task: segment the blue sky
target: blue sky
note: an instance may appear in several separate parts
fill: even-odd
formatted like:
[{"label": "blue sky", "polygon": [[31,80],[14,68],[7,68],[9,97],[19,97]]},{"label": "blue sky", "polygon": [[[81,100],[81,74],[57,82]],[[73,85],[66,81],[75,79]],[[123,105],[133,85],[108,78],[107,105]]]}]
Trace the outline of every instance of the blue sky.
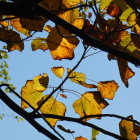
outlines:
[{"label": "blue sky", "polygon": [[[140,115],[139,109],[140,87],[139,78],[140,80],[140,72],[139,68],[135,68],[131,63],[130,65],[134,72],[136,73],[134,77],[129,80],[129,88],[126,88],[121,81],[116,61],[111,61],[111,62],[107,60],[107,53],[101,52],[97,54],[87,58],[80,65],[75,71],[82,72],[86,74],[87,78],[88,78],[93,80],[97,82],[92,82],[95,84],[100,81],[115,80],[120,86],[115,96],[114,100],[107,100],[110,105],[102,111],[104,113],[113,114],[117,114],[126,117],[133,114],[134,118],[140,121],[139,117]],[[75,52],[75,56],[74,60],[70,61],[69,60],[55,61],[52,58],[49,51],[44,52],[39,50],[39,51],[32,52],[31,49],[30,42],[25,43],[25,48],[22,52],[14,51],[9,53],[9,60],[8,58],[9,69],[8,69],[10,77],[12,78],[11,82],[17,87],[16,91],[19,93],[22,86],[24,86],[27,80],[31,80],[33,77],[43,73],[48,73],[50,80],[49,85],[53,86],[57,86],[62,81],[54,75],[51,70],[51,67],[58,66],[62,66],[66,68],[72,68],[80,57],[83,50],[81,43],[76,49]],[[48,139],[43,135],[36,131],[29,123],[25,121],[18,123],[17,120],[11,117],[17,115],[8,108],[0,100],[0,109],[2,113],[5,113],[5,117],[0,122],[0,133],[1,131],[0,140],[28,140],[32,139],[37,140],[44,140]],[[112,118],[104,118],[100,120],[94,120],[89,121],[95,124],[108,130],[119,134],[119,129],[118,124],[120,120]],[[91,129],[78,125],[74,123],[58,122],[58,124],[61,124],[68,129],[73,130],[77,133],[73,136],[81,136],[85,137],[89,139],[91,138]],[[74,111],[74,110],[70,108],[74,100],[78,99],[77,96],[70,93],[66,93],[68,97],[67,99],[63,99],[62,97],[58,96],[58,100],[66,103],[68,106],[69,113],[66,113],[67,116],[73,116],[80,117]],[[68,80],[63,88],[73,89],[81,93],[81,94],[89,90],[71,82],[72,81]],[[113,140],[113,138],[99,133],[98,140]],[[61,132],[61,134],[69,140],[73,140],[72,135]],[[20,101],[10,94],[10,97],[20,104]],[[41,121],[41,122],[46,128],[48,126]],[[50,92],[49,88],[45,93],[46,94]]]}]

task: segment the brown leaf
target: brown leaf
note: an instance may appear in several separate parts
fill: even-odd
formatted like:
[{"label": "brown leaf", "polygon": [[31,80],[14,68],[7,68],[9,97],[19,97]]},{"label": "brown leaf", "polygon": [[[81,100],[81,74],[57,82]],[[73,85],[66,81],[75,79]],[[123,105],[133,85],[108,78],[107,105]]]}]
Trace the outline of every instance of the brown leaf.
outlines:
[{"label": "brown leaf", "polygon": [[16,32],[12,30],[8,29],[10,30],[8,30],[1,28],[0,29],[0,40],[6,43],[8,48],[8,51],[12,51],[16,50],[21,51],[24,49],[24,45],[22,40],[21,39],[20,35]]},{"label": "brown leaf", "polygon": [[[102,111],[108,104],[102,97],[100,93],[101,92],[96,91],[98,92],[87,92],[83,94],[81,98],[77,100],[73,103],[73,107],[76,113],[78,113],[80,116],[81,117],[88,115],[91,115],[102,114]],[[85,119],[88,120],[92,118],[87,118],[89,119]]]},{"label": "brown leaf", "polygon": [[88,84],[84,82],[80,81],[78,81],[80,85],[84,86],[82,87],[91,88],[97,88],[97,86],[93,84]]},{"label": "brown leaf", "polygon": [[67,133],[75,133],[75,131],[71,131],[70,129],[66,129],[61,125],[57,125],[58,128],[63,131]]},{"label": "brown leaf", "polygon": [[60,96],[66,99],[68,97],[64,94],[60,94]]},{"label": "brown leaf", "polygon": [[[131,121],[121,120],[121,122],[119,124],[120,132],[121,136],[127,139],[132,140],[136,140],[138,135],[140,135],[140,126],[136,125],[135,123]],[[131,116],[126,117],[129,119],[133,119],[133,117]]]},{"label": "brown leaf", "polygon": [[42,31],[45,23],[48,21],[46,18],[42,19],[34,19],[20,18],[20,22],[22,26],[23,27],[30,31]]},{"label": "brown leaf", "polygon": [[106,81],[102,82],[99,82],[98,85],[98,91],[100,91],[102,96],[102,98],[106,98],[112,100],[114,98],[115,94],[115,92],[116,92],[118,88],[118,84],[114,81]]},{"label": "brown leaf", "polygon": [[127,88],[128,86],[128,79],[129,79],[135,75],[135,74],[132,70],[128,65],[128,62],[126,60],[119,58],[117,58],[118,65],[120,73],[121,78],[123,83],[124,83]]},{"label": "brown leaf", "polygon": [[131,34],[131,37],[132,41],[136,47],[140,49],[140,35],[138,34]]}]

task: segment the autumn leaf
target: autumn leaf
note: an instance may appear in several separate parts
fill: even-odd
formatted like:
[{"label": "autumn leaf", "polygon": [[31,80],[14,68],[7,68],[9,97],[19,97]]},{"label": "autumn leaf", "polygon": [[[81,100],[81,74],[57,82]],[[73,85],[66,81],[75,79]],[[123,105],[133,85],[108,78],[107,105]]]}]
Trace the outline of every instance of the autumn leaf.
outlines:
[{"label": "autumn leaf", "polygon": [[[38,91],[35,91],[37,90],[33,88],[34,86],[34,81],[32,80],[28,80],[26,83],[26,85],[22,87],[21,92],[21,97],[27,101],[29,103],[35,108],[37,108],[38,107],[37,102],[43,97],[43,93]],[[29,106],[23,101],[21,101],[21,106],[24,110],[24,108],[28,108]]]},{"label": "autumn leaf", "polygon": [[54,74],[59,78],[62,78],[64,73],[64,68],[62,67],[52,67],[51,69]]},{"label": "autumn leaf", "polygon": [[106,7],[109,6],[110,2],[114,0],[106,0],[108,1],[104,0],[101,0],[100,3],[99,7],[100,7],[101,10],[104,9],[108,8]]},{"label": "autumn leaf", "polygon": [[68,97],[64,94],[60,94],[60,96],[66,99]]},{"label": "autumn leaf", "polygon": [[61,125],[57,125],[58,128],[63,131],[67,133],[75,133],[75,131],[71,131],[70,129],[66,129]]},{"label": "autumn leaf", "polygon": [[33,52],[34,51],[35,51],[39,49],[43,50],[44,51],[48,49],[48,44],[47,46],[46,39],[44,38],[37,38],[33,40],[31,44]]},{"label": "autumn leaf", "polygon": [[74,140],[89,140],[85,138],[84,139],[81,135],[80,137],[76,137],[76,139]]},{"label": "autumn leaf", "polygon": [[65,36],[71,36],[71,34],[60,26],[58,26],[60,33],[59,33],[56,27],[52,28],[52,29],[48,36],[46,40],[48,45],[48,47],[50,51],[53,58],[53,59],[57,60],[66,59],[73,59],[74,55],[74,50],[78,44],[79,42],[80,41],[76,38],[69,38],[61,37],[63,36],[59,34],[61,33],[62,34]]},{"label": "autumn leaf", "polygon": [[40,75],[33,78],[33,84],[34,82],[33,89],[35,89],[37,91],[41,91],[41,92],[45,91],[48,85],[49,79],[48,75],[45,73],[42,75],[44,76]]},{"label": "autumn leaf", "polygon": [[[64,116],[66,111],[66,108],[64,104],[56,100],[52,97],[50,97],[47,102],[44,103],[40,110],[43,114],[52,114],[57,115]],[[51,125],[52,126],[54,127],[56,124],[56,122],[60,119],[47,118],[46,119]],[[45,100],[48,96],[47,94],[46,96],[42,97],[42,98],[38,103],[38,105]]]},{"label": "autumn leaf", "polygon": [[102,98],[106,98],[112,100],[114,98],[115,94],[115,93],[118,89],[118,84],[114,81],[106,81],[102,82],[99,82],[98,85],[98,92],[99,90],[102,96]]},{"label": "autumn leaf", "polygon": [[46,18],[35,19],[21,18],[20,17],[20,22],[22,26],[23,27],[30,31],[42,31],[45,23],[48,21]]},{"label": "autumn leaf", "polygon": [[[10,23],[18,32],[22,33],[27,36],[30,36],[30,31],[23,27],[20,22],[20,18],[14,18],[16,19],[12,19],[11,18]],[[11,17],[10,15],[9,17]]]},{"label": "autumn leaf", "polygon": [[93,128],[92,129],[92,140],[96,140],[96,137],[99,133],[99,131]]},{"label": "autumn leaf", "polygon": [[122,79],[122,82],[126,85],[124,86],[128,87],[128,79],[129,79],[135,75],[135,74],[132,70],[128,65],[128,62],[127,61],[120,58],[117,58],[118,65],[121,79]]},{"label": "autumn leaf", "polygon": [[93,84],[89,84],[81,81],[76,81],[79,82],[80,85],[87,88],[97,88],[97,86]]},{"label": "autumn leaf", "polygon": [[0,40],[6,43],[7,45],[8,51],[12,51],[16,50],[21,51],[24,49],[24,45],[22,40],[21,39],[20,35],[16,32],[12,30],[8,29],[10,30],[3,29],[5,28],[0,28]]},{"label": "autumn leaf", "polygon": [[[119,124],[120,132],[121,136],[130,140],[136,140],[138,135],[140,135],[140,126],[136,125],[134,122],[125,120],[121,120],[121,122]],[[131,116],[126,117],[129,119],[133,119],[133,117]]]},{"label": "autumn leaf", "polygon": [[[70,80],[75,83],[80,84],[79,82],[85,82],[86,78],[85,74],[84,73],[80,73],[78,72],[72,71],[70,75],[69,76]],[[67,69],[67,73],[69,74],[71,70],[72,69]]]},{"label": "autumn leaf", "polygon": [[42,29],[48,32],[50,32],[52,28],[50,25],[47,25]]},{"label": "autumn leaf", "polygon": [[[81,117],[88,115],[91,115],[102,114],[102,111],[108,104],[102,97],[100,93],[101,92],[96,91],[98,92],[94,91],[96,92],[87,92],[83,94],[81,98],[77,100],[73,103],[73,107],[76,113],[78,113],[80,116]],[[89,118],[85,120],[91,119]]]}]

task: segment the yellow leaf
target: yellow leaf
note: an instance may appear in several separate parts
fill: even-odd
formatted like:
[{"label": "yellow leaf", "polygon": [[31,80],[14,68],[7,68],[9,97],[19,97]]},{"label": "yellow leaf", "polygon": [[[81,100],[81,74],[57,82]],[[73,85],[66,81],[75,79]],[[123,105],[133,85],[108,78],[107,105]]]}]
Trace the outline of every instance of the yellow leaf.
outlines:
[{"label": "yellow leaf", "polygon": [[82,28],[84,24],[84,19],[80,18],[75,18],[77,19],[74,19],[72,24],[76,27],[80,29],[82,29]]},{"label": "yellow leaf", "polygon": [[62,78],[64,73],[64,68],[62,67],[53,67],[51,68],[53,72],[58,78]]},{"label": "yellow leaf", "polygon": [[[50,97],[47,102],[44,103],[40,110],[43,114],[52,114],[57,115],[64,116],[66,111],[66,108],[64,104],[56,100],[52,97]],[[54,127],[56,124],[56,122],[60,119],[47,118],[46,119],[51,125],[52,126]],[[43,97],[42,97],[41,101],[38,102],[38,105],[48,97],[48,95],[47,95]]]},{"label": "yellow leaf", "polygon": [[[41,92],[36,91],[33,87],[34,85],[34,84],[33,80],[28,80],[26,83],[26,85],[22,87],[21,92],[21,97],[27,101],[29,103],[35,108],[37,108],[38,107],[37,102],[43,97],[43,93]],[[29,106],[23,101],[21,101],[21,107],[24,108],[28,108]]]},{"label": "yellow leaf", "polygon": [[116,92],[118,88],[118,84],[114,81],[106,81],[102,82],[99,82],[98,85],[98,91],[100,91],[102,96],[102,98],[106,98],[112,100],[114,98],[115,94],[115,92]]},{"label": "yellow leaf", "polygon": [[[57,60],[66,59],[72,59],[74,56],[74,50],[78,44],[79,42],[80,41],[76,38],[66,38],[62,37],[56,28],[55,26],[54,28],[52,28],[51,32],[50,32],[46,41],[47,41],[48,47],[50,51],[53,58],[53,59]],[[67,31],[61,27],[59,26],[58,25],[59,30],[61,33],[62,34],[65,36],[71,36],[71,34]]]},{"label": "yellow leaf", "polygon": [[44,51],[48,49],[48,44],[47,46],[46,39],[44,38],[37,38],[33,40],[31,46],[32,46],[32,50],[35,51],[39,49],[43,50]]},{"label": "yellow leaf", "polygon": [[[133,122],[124,120],[120,120],[122,121],[119,123],[120,132],[121,136],[127,139],[132,140],[136,140],[138,135],[140,135],[140,126],[137,125]],[[129,119],[133,119],[133,117],[131,116],[126,117]]]},{"label": "yellow leaf", "polygon": [[132,13],[128,16],[127,21],[130,26],[134,26],[130,29],[137,34],[140,34],[140,26],[137,24],[138,18],[136,14],[137,13],[132,12],[134,13]]},{"label": "yellow leaf", "polygon": [[[70,75],[69,76],[70,80],[75,83],[80,84],[79,82],[85,82],[86,78],[86,77],[84,73],[80,73],[78,72],[72,71]],[[70,73],[71,69],[67,69],[67,73]]]},{"label": "yellow leaf", "polygon": [[[80,116],[81,117],[88,115],[91,115],[102,114],[102,109],[104,109],[108,104],[101,96],[100,92],[96,91],[98,92],[87,92],[83,94],[81,98],[77,100],[73,103],[73,107],[76,113],[78,113]],[[91,119],[89,118],[85,120]]]},{"label": "yellow leaf", "polygon": [[42,75],[44,76],[40,75],[33,78],[33,84],[34,82],[33,89],[35,89],[37,91],[41,91],[41,92],[45,91],[48,85],[49,79],[48,75],[45,73]]},{"label": "yellow leaf", "polygon": [[81,135],[80,137],[76,137],[76,139],[74,140],[89,140],[85,138],[84,139]]},{"label": "yellow leaf", "polygon": [[41,18],[43,19],[39,18],[41,19],[34,19],[20,18],[20,22],[22,26],[23,27],[29,30],[30,31],[42,31],[45,23],[48,21],[46,18]]},{"label": "yellow leaf", "polygon": [[72,6],[77,6],[75,5],[79,4],[83,2],[83,0],[67,0],[68,3]]},{"label": "yellow leaf", "polygon": [[135,74],[132,70],[128,65],[128,62],[127,61],[120,58],[117,58],[118,65],[121,78],[126,87],[128,87],[128,79],[134,76]]},{"label": "yellow leaf", "polygon": [[106,0],[108,1],[104,0],[101,0],[100,3],[100,9],[103,10],[101,9],[106,9],[107,7],[108,5],[109,7],[110,2],[114,0]]},{"label": "yellow leaf", "polygon": [[[30,36],[30,34],[29,30],[28,30],[23,27],[22,26],[20,22],[20,18],[14,18],[16,19],[12,19],[11,18],[10,23],[15,29],[21,33],[22,33],[27,36]],[[10,17],[11,17],[11,16],[10,15]]]},{"label": "yellow leaf", "polygon": [[42,29],[48,32],[50,32],[52,28],[50,25],[47,25]]},{"label": "yellow leaf", "polygon": [[12,51],[16,50],[21,51],[24,49],[24,45],[22,39],[21,41],[20,35],[16,32],[12,30],[8,30],[1,28],[0,29],[0,40],[6,43],[7,43],[7,45],[8,51]]}]

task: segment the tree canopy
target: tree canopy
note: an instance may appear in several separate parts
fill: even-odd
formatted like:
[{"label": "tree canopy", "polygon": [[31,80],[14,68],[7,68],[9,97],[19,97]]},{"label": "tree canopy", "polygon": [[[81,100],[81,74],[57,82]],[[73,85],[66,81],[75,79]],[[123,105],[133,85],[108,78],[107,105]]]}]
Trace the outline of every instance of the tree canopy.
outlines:
[{"label": "tree canopy", "polygon": [[[103,114],[102,111],[109,105],[108,101],[113,100],[120,85],[114,80],[97,81],[89,80],[85,73],[76,70],[80,64],[87,58],[101,51],[107,52],[106,53],[108,61],[116,62],[120,76],[120,79],[127,88],[129,88],[129,79],[135,76],[135,72],[130,68],[129,63],[133,64],[135,67],[139,67],[140,63],[140,11],[140,0],[107,0],[109,1],[101,0],[24,0],[12,0],[10,1],[0,0],[0,41],[6,44],[0,49],[1,71],[0,75],[4,80],[1,81],[0,88],[0,99],[10,108],[30,123],[36,129],[50,139],[56,140],[65,139],[55,128],[57,127],[63,132],[72,134],[77,132],[63,127],[63,121],[74,122],[92,128],[92,140],[96,140],[96,137],[100,132],[117,139],[127,140],[135,140],[140,134],[140,122],[134,119],[132,115],[125,117],[115,114]],[[58,86],[50,85],[49,81],[51,78],[50,74],[45,72],[42,74],[37,75],[31,79],[27,79],[26,84],[22,86],[20,94],[16,92],[15,85],[9,84],[8,67],[6,60],[8,57],[7,53],[17,50],[22,53],[25,47],[25,42],[29,40],[31,38],[31,47],[32,51],[42,50],[44,53],[49,52],[53,61],[62,60],[72,61],[76,55],[75,50],[79,44],[80,45],[82,54],[76,64],[71,68],[59,65],[51,68],[53,74],[61,80]],[[118,125],[120,132],[120,134],[113,133],[89,122],[92,119],[101,119],[104,117],[112,117],[120,119],[120,123]],[[62,98],[67,100],[67,91],[74,94],[70,96],[79,96],[71,105],[75,112],[80,117],[67,116],[66,114],[69,110],[66,101],[62,102],[57,98],[58,94]],[[71,86],[69,90],[64,88],[68,79],[73,84],[86,89],[86,92],[82,93],[76,92]],[[8,93],[5,92],[12,92],[21,101],[20,105],[10,98]],[[36,119],[43,119],[44,121],[54,132],[50,131],[40,124]],[[73,138],[76,140],[86,140],[88,139],[81,136]],[[91,68],[91,63],[87,61],[87,65]],[[62,120],[62,125],[58,125],[56,124]],[[51,93],[46,92],[49,88]],[[28,110],[29,107],[32,110]]]}]

